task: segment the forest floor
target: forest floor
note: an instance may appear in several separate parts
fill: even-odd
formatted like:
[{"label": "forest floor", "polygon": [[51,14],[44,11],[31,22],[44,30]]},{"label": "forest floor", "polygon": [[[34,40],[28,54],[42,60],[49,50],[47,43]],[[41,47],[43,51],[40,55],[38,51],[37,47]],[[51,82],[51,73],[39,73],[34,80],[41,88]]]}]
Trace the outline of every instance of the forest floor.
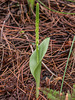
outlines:
[{"label": "forest floor", "polygon": [[[27,2],[17,2],[20,0],[0,0],[0,100],[35,100],[35,96],[36,90],[35,91],[36,84],[34,79],[30,71],[29,62],[29,60],[33,50],[35,50],[35,9],[34,7],[34,11],[30,14]],[[47,0],[49,1],[43,0],[44,4],[51,9],[59,11],[59,12],[74,13],[74,14],[64,14],[51,11],[47,9],[43,6],[40,3],[40,10],[39,17],[40,15],[39,34],[39,40],[41,44],[42,39],[43,41],[46,37],[50,37],[50,41],[48,49],[46,54],[44,58],[43,59],[43,63],[41,73],[41,77],[40,86],[43,90],[44,86],[46,88],[50,88],[54,90],[60,90],[61,85],[64,72],[68,56],[75,32],[75,3],[74,2],[70,2],[66,0]],[[75,54],[74,56],[75,48],[75,42],[73,48],[73,49],[70,57],[64,82],[63,88],[63,92],[71,91],[73,87],[73,84],[75,84]],[[39,100],[47,100],[46,96],[40,91]]]}]

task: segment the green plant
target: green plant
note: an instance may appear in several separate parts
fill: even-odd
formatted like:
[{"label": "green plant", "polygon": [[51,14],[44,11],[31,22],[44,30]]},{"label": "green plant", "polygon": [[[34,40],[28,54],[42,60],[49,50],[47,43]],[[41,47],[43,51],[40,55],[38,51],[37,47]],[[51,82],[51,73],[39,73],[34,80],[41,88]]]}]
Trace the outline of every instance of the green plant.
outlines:
[{"label": "green plant", "polygon": [[43,92],[43,95],[44,93],[47,97],[47,99],[52,100],[75,100],[75,83],[73,86],[72,96],[68,90],[68,94],[67,92],[68,96],[68,99],[66,99],[66,96],[64,92],[62,94],[62,96],[59,91],[54,90],[47,88],[41,89],[39,90]]},{"label": "green plant", "polygon": [[68,64],[69,60],[72,50],[75,39],[75,35],[72,42],[72,44],[70,50],[67,61],[64,73],[61,86],[60,93],[62,92],[62,89],[65,76]]},{"label": "green plant", "polygon": [[[57,13],[66,14],[75,15],[75,13],[70,13],[57,11],[52,9],[49,9],[44,3],[39,0],[37,0],[39,3],[49,10]],[[30,8],[34,9],[34,6],[35,0],[27,0]],[[65,1],[75,2],[75,1],[71,0],[67,0]]]},{"label": "green plant", "polygon": [[40,79],[41,67],[41,63],[44,56],[48,48],[50,38],[48,38],[44,39],[42,43],[39,45],[39,5],[37,2],[36,7],[36,30],[35,28],[36,36],[36,49],[32,54],[30,58],[30,62],[29,63],[30,69],[32,74],[35,79],[36,83],[36,97],[37,99],[39,95],[39,91],[38,88],[40,85]]},{"label": "green plant", "polygon": [[33,10],[34,8],[34,6],[35,0],[27,0],[29,5],[29,8],[30,6]]},{"label": "green plant", "polygon": [[[72,50],[75,39],[75,36],[74,36],[70,50],[67,61],[64,73],[61,86],[60,93],[58,92],[60,91],[52,90],[51,88],[49,92],[43,91],[44,94],[46,94],[48,99],[53,100],[65,100],[65,97],[64,92],[62,96],[58,95],[62,93],[62,89],[65,76],[68,64],[69,60]],[[73,85],[73,89],[72,96],[68,91],[68,100],[75,100],[75,85]],[[47,90],[48,90],[48,89],[47,88]]]},{"label": "green plant", "polygon": [[[37,0],[39,3],[49,10],[53,12],[64,14],[66,14],[75,15],[75,13],[62,12],[55,10],[48,8],[44,3],[39,0]],[[68,1],[75,2],[75,1],[71,0],[66,0]]]},{"label": "green plant", "polygon": [[75,100],[75,83],[73,86],[72,98],[72,100]]},{"label": "green plant", "polygon": [[75,1],[71,0],[67,0],[67,1],[74,2],[75,2]]}]

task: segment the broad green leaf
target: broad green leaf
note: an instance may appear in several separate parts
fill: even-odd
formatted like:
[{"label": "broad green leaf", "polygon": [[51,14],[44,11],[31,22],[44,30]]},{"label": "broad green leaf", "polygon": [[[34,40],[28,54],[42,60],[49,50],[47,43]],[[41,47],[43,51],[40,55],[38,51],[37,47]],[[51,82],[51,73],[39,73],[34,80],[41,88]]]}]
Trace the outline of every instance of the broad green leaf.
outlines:
[{"label": "broad green leaf", "polygon": [[[43,41],[39,46],[39,63],[37,65],[37,57],[36,50],[33,52],[30,58],[30,60],[29,64],[31,72],[35,79],[36,81],[38,77],[38,74],[41,72],[39,72],[41,68],[39,68],[39,64],[40,64],[48,48],[50,38],[47,38],[43,40]],[[37,74],[36,75],[36,73],[37,73]]]},{"label": "broad green leaf", "polygon": [[43,41],[39,46],[38,54],[39,58],[38,64],[37,61],[37,54],[36,50],[33,52],[30,58],[30,63],[29,61],[30,67],[31,72],[34,77],[36,81],[36,97],[37,99],[39,95],[39,91],[38,88],[40,84],[40,80],[41,66],[41,62],[48,48],[50,38],[47,38],[43,40]]}]

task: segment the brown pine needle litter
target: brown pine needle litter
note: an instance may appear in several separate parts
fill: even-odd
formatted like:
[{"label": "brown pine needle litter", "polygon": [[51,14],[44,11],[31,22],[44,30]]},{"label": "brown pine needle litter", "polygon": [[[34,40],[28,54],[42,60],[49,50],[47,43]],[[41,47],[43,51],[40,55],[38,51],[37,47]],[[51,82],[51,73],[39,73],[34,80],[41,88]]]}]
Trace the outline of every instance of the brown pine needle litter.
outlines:
[{"label": "brown pine needle litter", "polygon": [[[35,49],[35,8],[31,15],[29,14],[29,10],[27,2],[24,1],[26,0],[22,0],[22,3],[19,2],[19,0],[0,0],[0,100],[35,100],[35,81],[33,77],[30,72],[29,61],[30,57],[32,53]],[[75,15],[62,14],[50,11],[44,7],[40,4],[40,14],[39,12],[40,17],[39,32],[39,36],[40,38],[39,43],[47,37],[50,37],[50,41],[47,53],[43,59],[42,63],[41,80],[39,89],[46,87],[48,87],[55,90],[60,90],[62,79],[69,52],[73,38],[75,35]],[[71,56],[69,60],[69,62],[66,74],[63,88],[63,92],[65,92],[66,96],[65,100],[67,100],[67,95],[69,94],[66,94],[68,90],[71,92],[73,87],[73,84],[75,84],[75,41],[74,44]],[[48,0],[47,2],[40,0],[48,7],[52,9],[64,12],[75,13],[75,6],[74,2],[70,2],[66,0]],[[47,100],[47,98],[40,91],[39,100]]]}]

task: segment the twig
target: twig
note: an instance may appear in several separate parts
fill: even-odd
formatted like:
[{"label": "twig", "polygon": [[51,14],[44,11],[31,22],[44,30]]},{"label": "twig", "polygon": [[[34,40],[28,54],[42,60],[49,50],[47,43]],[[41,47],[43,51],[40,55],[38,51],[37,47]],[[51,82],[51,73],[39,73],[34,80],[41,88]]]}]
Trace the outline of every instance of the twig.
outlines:
[{"label": "twig", "polygon": [[6,22],[10,16],[10,14],[9,12],[5,19],[2,26],[1,31],[1,43],[2,41],[2,37],[4,26]]},{"label": "twig", "polygon": [[[1,31],[0,41],[2,44],[3,51],[2,55],[1,64],[0,71],[2,68],[4,55],[4,50],[2,40],[2,34],[5,38],[5,35],[3,33],[4,26],[6,22],[10,16],[10,14],[9,12],[5,19],[2,26]],[[10,45],[8,43],[6,44]],[[9,47],[10,47],[11,46],[9,46]]]}]

